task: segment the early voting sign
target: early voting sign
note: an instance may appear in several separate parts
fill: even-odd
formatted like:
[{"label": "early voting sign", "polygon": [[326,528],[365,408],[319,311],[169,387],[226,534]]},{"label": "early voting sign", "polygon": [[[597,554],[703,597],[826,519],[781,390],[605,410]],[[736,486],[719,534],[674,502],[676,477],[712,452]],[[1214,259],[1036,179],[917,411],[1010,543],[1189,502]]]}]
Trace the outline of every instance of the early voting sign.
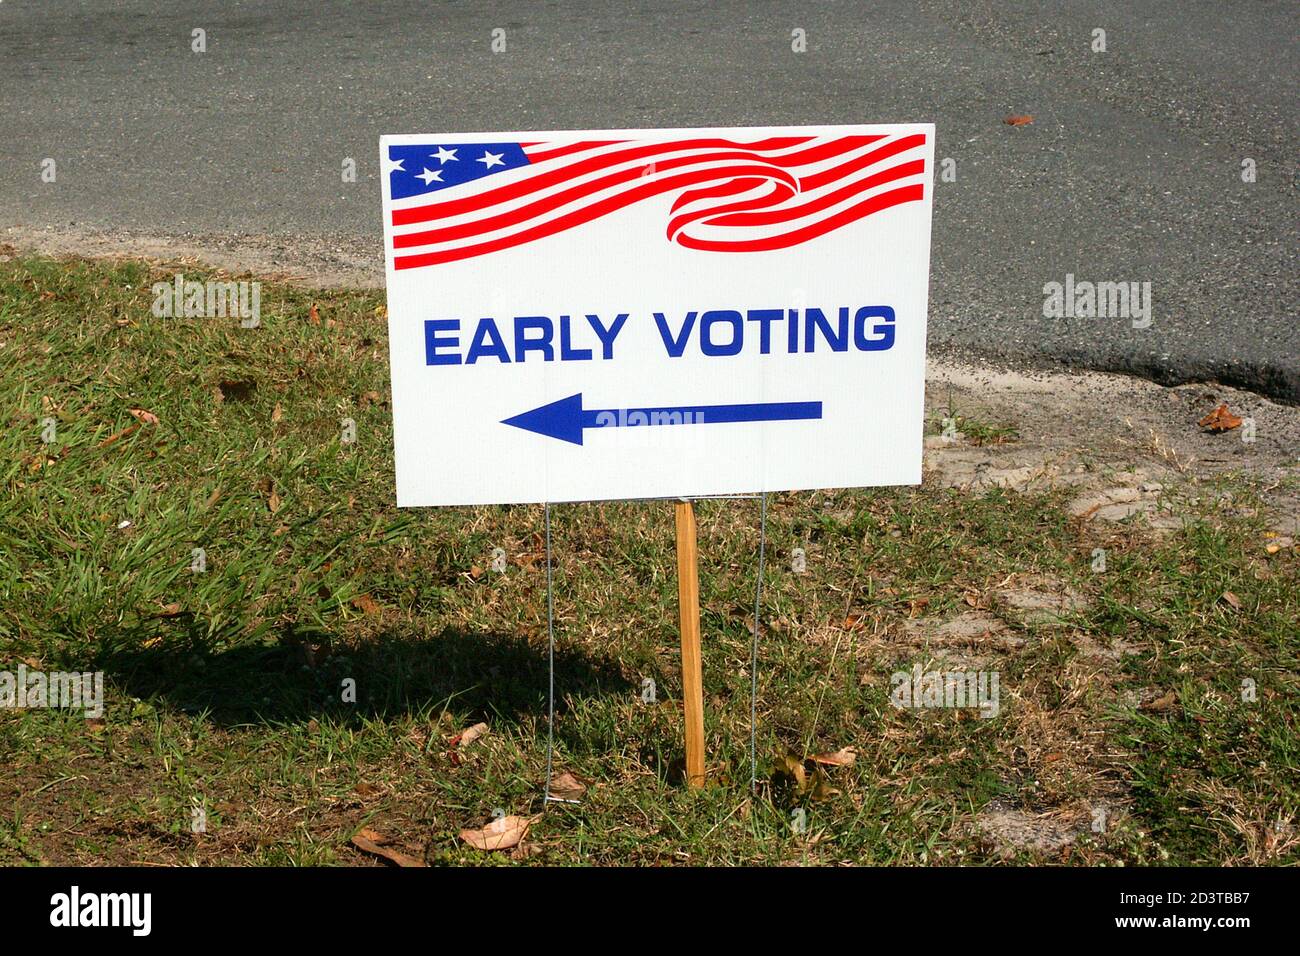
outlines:
[{"label": "early voting sign", "polygon": [[917,483],[920,477],[934,130],[932,125],[851,126],[400,135],[382,137],[383,198],[398,505],[421,506],[666,497]]}]

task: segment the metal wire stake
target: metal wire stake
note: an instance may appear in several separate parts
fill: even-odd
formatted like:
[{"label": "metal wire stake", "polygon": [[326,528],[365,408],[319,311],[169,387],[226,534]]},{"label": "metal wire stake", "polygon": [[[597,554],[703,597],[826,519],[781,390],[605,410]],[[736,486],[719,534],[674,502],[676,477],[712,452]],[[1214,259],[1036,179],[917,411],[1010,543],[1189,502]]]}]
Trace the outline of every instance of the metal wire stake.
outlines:
[{"label": "metal wire stake", "polygon": [[555,701],[554,691],[555,685],[554,660],[555,643],[554,632],[551,531],[551,517],[550,502],[545,504],[546,585],[547,589],[548,643],[548,738],[546,776],[546,786],[543,805],[545,810],[551,800],[551,787],[553,763],[553,740]]},{"label": "metal wire stake", "polygon": [[760,496],[760,545],[757,574],[751,657],[751,793],[757,796],[756,725],[757,666],[762,586],[764,570],[766,527],[766,492]]}]

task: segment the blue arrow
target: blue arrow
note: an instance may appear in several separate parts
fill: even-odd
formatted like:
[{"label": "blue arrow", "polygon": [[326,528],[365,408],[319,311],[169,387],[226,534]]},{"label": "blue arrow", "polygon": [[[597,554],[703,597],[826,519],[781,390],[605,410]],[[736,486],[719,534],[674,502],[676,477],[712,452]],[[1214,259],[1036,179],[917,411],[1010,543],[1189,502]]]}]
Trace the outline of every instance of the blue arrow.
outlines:
[{"label": "blue arrow", "polygon": [[692,406],[676,406],[594,410],[582,408],[582,395],[579,393],[506,419],[501,423],[582,446],[584,429],[606,427],[635,427],[653,425],[698,424],[821,419],[822,415],[822,402],[787,402]]}]

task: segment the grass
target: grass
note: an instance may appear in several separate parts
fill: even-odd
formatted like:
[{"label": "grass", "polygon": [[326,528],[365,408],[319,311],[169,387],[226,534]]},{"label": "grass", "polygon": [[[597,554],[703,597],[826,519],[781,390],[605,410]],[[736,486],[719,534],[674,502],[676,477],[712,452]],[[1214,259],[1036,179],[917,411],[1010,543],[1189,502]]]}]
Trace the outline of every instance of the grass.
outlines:
[{"label": "grass", "polygon": [[[547,636],[540,507],[396,510],[382,296],[265,285],[260,329],[242,329],[236,319],[154,319],[149,286],[174,274],[148,264],[17,258],[0,262],[0,483],[0,669],[103,670],[107,702],[102,720],[56,709],[0,709],[0,864],[354,864],[372,861],[347,844],[365,826],[432,864],[900,864],[947,863],[1200,864],[1297,862],[1300,575],[1294,550],[1264,556],[1258,520],[1219,510],[1202,494],[1182,530],[1167,536],[1071,519],[1059,495],[969,494],[932,486],[772,496],[758,674],[759,792],[750,790],[750,630],[758,538],[756,501],[699,502],[709,787],[683,788],[671,503],[566,504],[553,509],[556,634],[555,766],[589,783],[580,804],[552,804],[528,833],[529,853],[481,853],[456,838],[495,813],[539,814],[546,767]],[[915,665],[1000,672],[1001,713],[991,720],[958,710],[901,710],[889,705],[892,673]],[[980,825],[994,807],[1061,823],[1079,836],[1046,850]],[[856,763],[827,769],[816,793],[771,777],[787,751],[798,758],[853,746]],[[1009,587],[1081,598],[1060,620],[1026,615],[998,596]],[[960,615],[976,615],[990,630],[955,642],[936,627]],[[463,749],[449,742],[480,720],[491,732]],[[979,432],[990,443],[1015,437],[1009,425]],[[1239,502],[1255,492],[1245,477],[1229,480]],[[1107,549],[1106,573],[1091,570],[1096,547]],[[794,548],[806,551],[806,572],[791,571]],[[506,553],[505,572],[491,570],[495,548]],[[191,832],[198,808],[207,832]]]}]

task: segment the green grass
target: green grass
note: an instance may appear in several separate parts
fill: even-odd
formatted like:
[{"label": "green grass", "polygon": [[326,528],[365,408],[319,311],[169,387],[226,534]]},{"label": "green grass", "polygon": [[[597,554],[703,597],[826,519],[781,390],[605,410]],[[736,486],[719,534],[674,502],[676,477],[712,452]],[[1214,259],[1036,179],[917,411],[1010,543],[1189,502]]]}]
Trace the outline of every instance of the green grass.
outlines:
[{"label": "green grass", "polygon": [[[539,506],[398,511],[394,505],[385,323],[381,295],[264,286],[261,329],[241,329],[236,319],[154,319],[149,286],[174,274],[139,262],[109,264],[29,258],[0,263],[0,482],[0,669],[104,670],[108,694],[103,721],[46,709],[0,711],[0,863],[352,864],[369,861],[347,843],[365,825],[432,863],[501,865],[1070,862],[1080,864],[1296,863],[1299,588],[1295,551],[1264,556],[1258,523],[1202,506],[1170,537],[1071,520],[1059,495],[967,494],[935,487],[773,495],[758,678],[759,791],[749,792],[749,660],[758,517],[754,500],[699,502],[709,787],[684,788],[671,503],[555,506],[556,684],[555,764],[591,784],[580,805],[552,804],[528,835],[538,852],[524,860],[472,850],[456,837],[494,813],[538,814],[546,766],[546,595]],[[890,674],[952,655],[918,629],[974,609],[1004,624],[1019,643],[960,648],[1001,673],[1001,715],[987,721],[957,710],[901,711],[889,705]],[[973,823],[990,803],[1083,820],[1083,835],[1064,851],[1044,853],[982,837]],[[995,600],[1007,581],[1081,593],[1088,602],[1058,627],[1026,619]],[[828,770],[820,798],[768,780],[781,753],[809,754],[856,747],[856,764]],[[447,741],[479,720],[491,733],[454,755]],[[1089,806],[1111,807],[1104,833],[1087,830]],[[1158,711],[1132,706],[1171,690],[1176,702]],[[159,418],[105,444],[136,421],[132,408]],[[1010,426],[985,426],[985,442],[1015,436]],[[1091,572],[1093,548],[1107,548],[1108,571]],[[207,813],[207,833],[190,832],[195,806]],[[792,549],[806,550],[807,572],[791,572]],[[506,573],[490,570],[494,547],[507,552]],[[206,573],[191,571],[194,548],[206,551]],[[641,702],[644,680],[656,682],[657,702]],[[1243,679],[1255,681],[1256,702],[1241,701]],[[356,703],[341,700],[344,681],[356,681]],[[355,421],[356,442],[343,442],[343,419]]]}]

